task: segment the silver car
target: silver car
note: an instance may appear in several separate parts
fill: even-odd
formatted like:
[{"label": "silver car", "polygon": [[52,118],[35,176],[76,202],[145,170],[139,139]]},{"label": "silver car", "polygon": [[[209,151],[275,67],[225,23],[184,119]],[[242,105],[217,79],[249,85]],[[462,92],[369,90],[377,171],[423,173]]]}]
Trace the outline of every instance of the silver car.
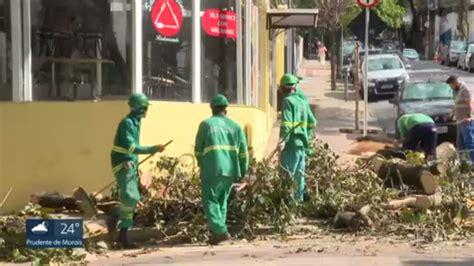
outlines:
[{"label": "silver car", "polygon": [[470,57],[474,54],[474,44],[470,44],[467,49],[467,50],[462,52],[459,57],[457,65],[458,68],[464,70],[468,70],[469,68]]},{"label": "silver car", "polygon": [[456,66],[460,55],[466,48],[466,43],[462,41],[452,41],[448,44],[450,45],[444,46],[441,50],[441,64],[444,64],[449,66],[453,65]]},{"label": "silver car", "polygon": [[[368,62],[368,74],[365,73],[365,63],[364,61],[361,68],[362,70],[362,81],[367,74],[368,80],[368,97],[370,101],[386,96],[392,97],[396,95],[401,86],[410,78],[404,64],[398,55],[369,55]],[[363,90],[361,90],[361,97],[363,97]]]}]

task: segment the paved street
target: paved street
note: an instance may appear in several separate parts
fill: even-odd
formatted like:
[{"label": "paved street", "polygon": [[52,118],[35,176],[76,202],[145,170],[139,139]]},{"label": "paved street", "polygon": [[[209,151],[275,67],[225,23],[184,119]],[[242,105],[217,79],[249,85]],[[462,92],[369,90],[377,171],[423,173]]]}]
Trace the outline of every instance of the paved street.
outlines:
[{"label": "paved street", "polygon": [[[459,76],[469,86],[474,86],[474,73],[469,73],[469,72],[460,70],[455,67],[451,67],[443,66],[432,61],[421,61],[417,63],[414,63],[412,69],[408,70],[408,72],[412,81],[424,81],[428,80],[445,81],[448,77],[450,75],[454,74]],[[388,133],[394,133],[395,119],[395,108],[387,100],[369,104],[370,114],[376,121],[376,126],[380,127]]]}]

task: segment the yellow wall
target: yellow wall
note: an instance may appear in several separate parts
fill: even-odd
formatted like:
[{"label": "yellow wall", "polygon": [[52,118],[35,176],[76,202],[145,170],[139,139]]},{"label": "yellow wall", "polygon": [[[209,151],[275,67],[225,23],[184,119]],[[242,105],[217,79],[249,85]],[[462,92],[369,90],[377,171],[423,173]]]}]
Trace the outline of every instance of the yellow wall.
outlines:
[{"label": "yellow wall", "polygon": [[[70,194],[75,187],[82,186],[89,192],[96,191],[113,180],[110,165],[109,155],[117,123],[129,111],[125,101],[104,101],[99,103],[87,102],[45,102],[23,103],[0,103],[0,200],[5,195],[9,188],[13,186],[13,191],[0,213],[20,208],[28,202],[30,194],[37,192],[54,191]],[[266,7],[262,6],[260,15],[259,46],[260,61],[261,109],[242,106],[233,106],[229,108],[229,116],[234,119],[243,127],[248,124],[252,127],[253,155],[258,159],[263,157],[276,116],[275,106],[270,106],[271,67],[276,67],[276,76],[273,82],[277,85],[284,68],[284,33],[278,36],[276,48],[277,56],[273,62],[273,66],[269,65],[271,44],[266,26],[265,13]],[[192,153],[195,133],[199,122],[211,115],[207,104],[198,104],[163,102],[153,102],[149,115],[142,123],[142,144],[149,145],[166,142],[171,139],[175,140],[163,155],[176,156],[186,153]]]},{"label": "yellow wall", "polygon": [[[98,103],[86,102],[66,103],[66,102],[0,103],[0,121],[2,121],[0,133],[0,199],[12,186],[14,190],[3,209],[7,211],[21,207],[29,200],[28,196],[33,192],[56,191],[70,194],[75,187],[81,186],[90,192],[99,189],[112,180],[110,165],[109,154],[117,124],[128,111],[126,102],[115,101]],[[207,104],[198,104],[163,102],[154,102],[142,126],[142,144],[164,143],[173,138],[174,142],[164,154],[171,156],[178,156],[185,153],[192,153],[195,134],[199,122],[211,115]],[[231,107],[228,115],[244,127],[248,122],[252,127],[252,137],[255,156],[261,158],[265,150],[269,133],[267,125],[271,124],[271,116],[253,107]]]}]

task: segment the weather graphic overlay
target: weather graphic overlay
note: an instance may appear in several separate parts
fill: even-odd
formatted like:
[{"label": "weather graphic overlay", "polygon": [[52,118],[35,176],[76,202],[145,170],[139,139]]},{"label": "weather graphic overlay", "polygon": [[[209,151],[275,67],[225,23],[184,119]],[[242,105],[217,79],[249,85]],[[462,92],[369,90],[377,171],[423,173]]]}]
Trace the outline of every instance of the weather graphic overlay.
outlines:
[{"label": "weather graphic overlay", "polygon": [[27,231],[26,246],[29,248],[78,248],[83,247],[83,221],[79,219],[28,219],[26,222],[26,233]]}]

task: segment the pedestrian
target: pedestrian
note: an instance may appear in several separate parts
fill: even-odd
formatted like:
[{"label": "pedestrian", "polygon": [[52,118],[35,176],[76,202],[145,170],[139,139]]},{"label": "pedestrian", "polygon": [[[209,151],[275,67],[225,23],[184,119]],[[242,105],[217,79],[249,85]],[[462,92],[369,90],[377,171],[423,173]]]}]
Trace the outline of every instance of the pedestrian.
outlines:
[{"label": "pedestrian", "polygon": [[324,66],[325,64],[326,55],[327,49],[325,45],[323,43],[319,48],[319,57],[321,65]]},{"label": "pedestrian", "polygon": [[437,136],[437,128],[435,123],[433,119],[429,116],[425,114],[419,113],[414,113],[410,114],[405,114],[401,116],[398,120],[397,124],[400,135],[403,142],[403,150],[417,151],[419,146],[424,151],[425,157],[429,161],[436,159]]},{"label": "pedestrian", "polygon": [[144,146],[140,146],[140,134],[141,120],[146,117],[149,105],[148,97],[140,93],[134,93],[129,98],[128,104],[130,108],[130,112],[126,117],[122,119],[117,128],[112,149],[111,156],[112,169],[118,185],[120,205],[116,214],[108,218],[107,223],[110,232],[114,232],[118,221],[120,230],[117,241],[120,246],[125,249],[132,249],[138,247],[128,239],[128,231],[133,225],[133,217],[136,206],[140,200],[138,168],[138,154],[152,154],[164,151],[164,145]]},{"label": "pedestrian", "polygon": [[467,157],[469,162],[472,163],[474,159],[474,123],[473,119],[472,96],[473,98],[472,92],[468,89],[464,83],[460,82],[457,76],[452,75],[446,81],[454,91],[454,115],[456,120],[457,128],[457,148],[462,158]]},{"label": "pedestrian", "polygon": [[226,222],[227,220],[227,203],[233,184],[240,181],[247,173],[249,165],[249,158],[247,142],[246,138],[242,129],[236,122],[227,117],[227,109],[229,102],[225,96],[218,94],[212,99],[211,103],[212,117],[207,119],[200,123],[195,142],[195,153],[200,171],[202,202],[204,211],[211,234],[209,244],[216,245],[230,239]]},{"label": "pedestrian", "polygon": [[298,82],[298,78],[292,75],[286,75],[282,78],[281,85],[281,89],[285,97],[283,101],[280,134],[280,152],[281,150],[280,161],[281,169],[293,177],[297,184],[297,190],[295,194],[296,200],[301,201],[304,199],[305,179],[305,167],[307,153],[310,149],[313,136],[313,130],[316,122],[309,105],[301,93],[297,92]]}]

